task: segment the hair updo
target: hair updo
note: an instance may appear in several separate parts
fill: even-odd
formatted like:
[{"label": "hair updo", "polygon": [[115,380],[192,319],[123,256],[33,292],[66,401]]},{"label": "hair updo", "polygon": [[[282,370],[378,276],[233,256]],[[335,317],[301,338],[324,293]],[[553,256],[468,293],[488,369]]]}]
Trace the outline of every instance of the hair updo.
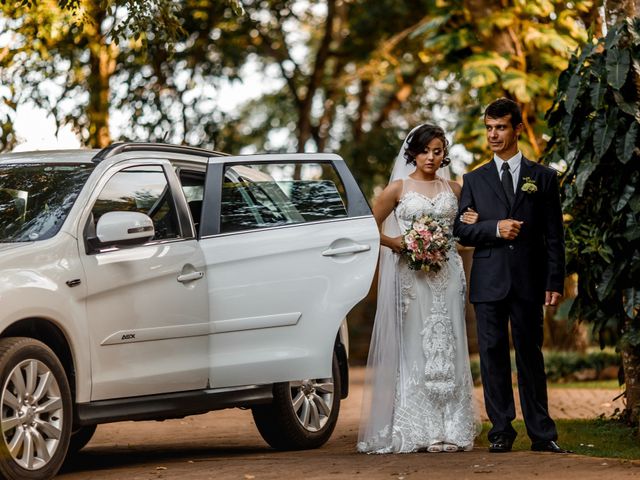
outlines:
[{"label": "hair updo", "polygon": [[438,126],[430,124],[423,124],[412,133],[407,140],[407,145],[403,154],[407,164],[416,165],[416,156],[424,152],[426,146],[434,139],[441,139],[443,146],[443,159],[440,167],[444,167],[450,164],[450,160],[448,157],[448,149],[449,143],[446,138],[444,130]]}]

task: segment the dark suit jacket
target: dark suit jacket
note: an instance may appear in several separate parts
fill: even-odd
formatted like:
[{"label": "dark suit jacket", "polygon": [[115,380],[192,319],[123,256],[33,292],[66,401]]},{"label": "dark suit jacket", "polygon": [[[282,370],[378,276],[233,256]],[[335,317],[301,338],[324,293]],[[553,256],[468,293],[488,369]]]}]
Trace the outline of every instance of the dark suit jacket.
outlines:
[{"label": "dark suit jacket", "polygon": [[[458,215],[454,227],[454,234],[462,245],[475,247],[470,283],[470,299],[471,303],[500,301],[512,291],[517,297],[534,302],[544,303],[545,290],[563,292],[565,268],[563,224],[556,171],[523,158],[520,167],[519,180],[513,205],[510,209],[494,160],[464,175]],[[517,238],[511,242],[496,237],[497,221],[510,218],[524,222]],[[460,222],[459,217],[469,206],[479,213],[479,221],[471,226]],[[537,191],[530,193],[523,191],[522,187],[527,177],[535,184]]]}]

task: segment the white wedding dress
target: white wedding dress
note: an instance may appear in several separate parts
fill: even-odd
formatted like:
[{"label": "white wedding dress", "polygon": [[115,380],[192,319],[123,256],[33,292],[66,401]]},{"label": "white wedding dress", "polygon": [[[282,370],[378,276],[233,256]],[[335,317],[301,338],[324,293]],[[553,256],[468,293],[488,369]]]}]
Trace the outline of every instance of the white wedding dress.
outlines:
[{"label": "white wedding dress", "polygon": [[[381,270],[380,275],[394,275],[392,291],[395,305],[385,307],[379,300],[369,358],[362,417],[357,450],[368,453],[403,453],[424,450],[431,445],[444,442],[466,449],[471,448],[479,426],[475,412],[466,336],[465,317],[466,283],[461,259],[453,243],[447,261],[438,273],[426,273],[409,269],[405,260],[394,254],[392,272]],[[406,178],[403,182],[403,192],[394,212],[400,232],[407,231],[413,219],[427,214],[446,222],[451,230],[457,209],[457,199],[446,180],[439,178],[429,183]],[[381,291],[383,284],[381,279],[379,294],[386,294]]]}]

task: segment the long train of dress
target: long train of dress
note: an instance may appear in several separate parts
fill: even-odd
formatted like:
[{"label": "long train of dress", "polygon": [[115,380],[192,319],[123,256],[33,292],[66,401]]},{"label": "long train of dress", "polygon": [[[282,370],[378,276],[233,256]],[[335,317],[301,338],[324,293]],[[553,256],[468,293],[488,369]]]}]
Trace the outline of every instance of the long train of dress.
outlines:
[{"label": "long train of dress", "polygon": [[[473,402],[473,389],[468,356],[465,321],[466,283],[461,259],[452,243],[445,266],[436,274],[410,270],[403,259],[399,260],[395,269],[400,323],[399,340],[401,344],[395,385],[387,385],[386,388],[395,388],[392,416],[387,423],[375,431],[368,427],[376,423],[364,418],[357,449],[369,453],[415,452],[442,441],[467,449],[472,446],[478,427]],[[394,213],[402,233],[410,227],[414,219],[427,214],[452,227],[457,210],[457,200],[446,180],[438,179],[432,182],[421,182],[409,178],[404,180],[403,193]],[[375,405],[367,411],[369,415],[376,415]],[[373,382],[374,389],[386,387]],[[371,394],[374,403],[377,394],[374,390]]]}]

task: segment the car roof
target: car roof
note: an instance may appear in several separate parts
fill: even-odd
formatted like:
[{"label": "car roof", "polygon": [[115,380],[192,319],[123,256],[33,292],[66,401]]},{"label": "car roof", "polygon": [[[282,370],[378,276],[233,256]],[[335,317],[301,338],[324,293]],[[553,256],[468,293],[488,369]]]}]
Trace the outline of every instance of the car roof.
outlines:
[{"label": "car roof", "polygon": [[193,161],[206,164],[207,158],[226,155],[225,153],[188,146],[146,142],[116,142],[103,149],[82,149],[30,151],[9,153],[0,155],[0,163],[41,163],[45,162],[58,163],[92,163],[96,164],[108,159],[115,157],[119,154],[126,153],[132,158],[138,158],[155,153],[162,153],[174,157],[178,156],[183,159],[188,158]]},{"label": "car roof", "polygon": [[91,163],[91,161],[98,151],[93,149],[75,149],[71,150],[51,150],[33,151],[17,152],[4,154],[0,154],[0,163],[87,163]]}]

